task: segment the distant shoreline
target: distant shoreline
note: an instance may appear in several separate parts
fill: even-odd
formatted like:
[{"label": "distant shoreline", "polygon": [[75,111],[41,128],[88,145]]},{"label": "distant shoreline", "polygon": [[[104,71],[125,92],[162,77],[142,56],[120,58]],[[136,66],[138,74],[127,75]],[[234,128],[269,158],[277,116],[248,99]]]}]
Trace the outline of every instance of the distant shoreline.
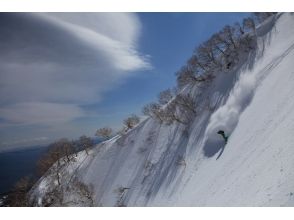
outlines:
[{"label": "distant shoreline", "polygon": [[42,146],[37,145],[24,148],[15,148],[8,151],[1,151],[0,154],[0,195],[7,193],[11,191],[15,183],[21,178],[27,176],[33,176],[36,170],[36,164],[39,159],[47,150],[47,146]]},{"label": "distant shoreline", "polygon": [[39,148],[43,148],[43,147],[45,148],[49,145],[47,144],[41,144],[39,145],[28,146],[24,146],[10,147],[12,148],[8,147],[0,148],[0,154],[5,153],[17,152],[22,151],[27,151],[34,150]]}]

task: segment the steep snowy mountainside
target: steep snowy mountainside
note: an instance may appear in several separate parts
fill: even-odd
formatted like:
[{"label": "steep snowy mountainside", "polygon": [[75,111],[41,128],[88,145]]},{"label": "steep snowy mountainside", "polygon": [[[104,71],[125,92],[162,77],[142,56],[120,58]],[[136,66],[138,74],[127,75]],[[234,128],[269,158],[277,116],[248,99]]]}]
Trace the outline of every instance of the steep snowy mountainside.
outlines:
[{"label": "steep snowy mountainside", "polygon": [[[224,148],[223,154],[216,160],[216,156],[203,161],[191,168],[190,175],[178,191],[181,196],[170,204],[180,205],[217,206],[293,206],[294,202],[293,193],[293,183],[294,151],[293,146],[294,114],[293,110],[294,104],[294,49],[294,17],[286,13],[277,22],[275,26],[269,34],[259,39],[258,46],[263,45],[262,54],[252,69],[242,72],[226,103],[222,106],[212,115],[208,128],[220,125],[233,130],[228,143]],[[209,136],[214,134],[205,133]]]},{"label": "steep snowy mountainside", "polygon": [[[189,126],[179,123],[174,123],[170,125],[160,124],[152,118],[146,119],[125,135],[116,137],[98,145],[87,156],[84,151],[79,153],[76,160],[67,165],[62,171],[61,186],[63,194],[63,204],[74,205],[90,205],[75,192],[75,187],[69,187],[74,179],[78,178],[86,184],[93,187],[94,205],[103,206],[294,206],[294,176],[293,172],[294,162],[294,135],[294,98],[294,16],[286,13],[270,19],[258,28],[257,50],[249,55],[245,61],[231,71],[219,73],[212,83],[207,85],[201,92],[198,104],[202,109],[190,122]],[[46,175],[40,179],[31,192],[31,199],[34,205],[44,205],[45,196],[57,187],[55,177],[51,175]],[[224,145],[223,140],[216,133],[218,129],[223,129],[230,134],[228,144]],[[199,93],[199,88],[195,87],[186,91],[193,96]]]}]

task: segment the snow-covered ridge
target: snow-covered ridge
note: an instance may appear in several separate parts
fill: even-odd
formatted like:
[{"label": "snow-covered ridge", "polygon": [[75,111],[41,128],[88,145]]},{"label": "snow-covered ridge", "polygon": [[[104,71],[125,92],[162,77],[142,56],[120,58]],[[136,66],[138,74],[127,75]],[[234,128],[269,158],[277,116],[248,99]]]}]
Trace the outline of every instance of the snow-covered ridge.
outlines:
[{"label": "snow-covered ridge", "polygon": [[[274,19],[270,20],[258,29],[259,34],[256,52],[251,54],[248,61],[231,72],[219,74],[201,95],[200,105],[206,106],[209,99],[208,106],[213,107],[205,109],[193,119],[188,127],[179,123],[174,123],[169,126],[159,123],[151,118],[147,119],[123,136],[117,136],[110,140],[100,144],[87,155],[83,151],[78,154],[76,160],[67,165],[62,171],[61,186],[63,194],[63,205],[80,206],[92,204],[86,198],[82,198],[71,185],[76,178],[88,185],[93,187],[93,205],[100,206],[282,206],[294,206],[294,175],[293,171],[294,163],[294,135],[294,98],[294,16],[286,13]],[[54,176],[48,175],[41,178],[31,192],[31,200],[34,205],[43,206],[47,194],[57,187]],[[225,147],[216,133],[217,129],[225,129],[230,135],[229,142]],[[197,87],[189,91],[192,95],[198,92]],[[59,205],[57,200],[53,205]]]}]

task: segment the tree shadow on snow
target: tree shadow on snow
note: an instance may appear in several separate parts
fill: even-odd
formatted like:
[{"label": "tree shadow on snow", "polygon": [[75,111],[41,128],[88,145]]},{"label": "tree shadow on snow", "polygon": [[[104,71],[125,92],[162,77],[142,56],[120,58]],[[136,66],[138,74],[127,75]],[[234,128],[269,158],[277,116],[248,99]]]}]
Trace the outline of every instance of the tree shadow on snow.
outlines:
[{"label": "tree shadow on snow", "polygon": [[[158,163],[154,164],[154,168],[148,177],[149,181],[146,197],[146,203],[156,195],[161,188],[167,189],[174,181],[181,178],[180,172],[184,172],[184,166],[179,163],[179,159],[185,159],[186,150],[189,138],[188,139],[189,135],[184,135],[179,126],[174,131],[169,134],[171,134],[168,138],[168,142],[166,152],[162,154],[161,159],[158,160]],[[177,135],[180,131],[180,137],[177,137]],[[178,144],[172,144],[174,143],[180,143]],[[176,185],[172,187],[178,187]],[[179,140],[176,139],[179,138]]]}]

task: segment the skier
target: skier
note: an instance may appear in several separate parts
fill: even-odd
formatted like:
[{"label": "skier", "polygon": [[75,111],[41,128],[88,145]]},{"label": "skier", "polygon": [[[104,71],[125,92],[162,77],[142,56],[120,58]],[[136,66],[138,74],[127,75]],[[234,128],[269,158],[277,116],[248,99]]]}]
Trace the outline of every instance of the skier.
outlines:
[{"label": "skier", "polygon": [[224,138],[226,144],[227,144],[228,138],[228,136],[226,136],[224,131],[222,130],[220,130],[216,133],[219,134]]}]

